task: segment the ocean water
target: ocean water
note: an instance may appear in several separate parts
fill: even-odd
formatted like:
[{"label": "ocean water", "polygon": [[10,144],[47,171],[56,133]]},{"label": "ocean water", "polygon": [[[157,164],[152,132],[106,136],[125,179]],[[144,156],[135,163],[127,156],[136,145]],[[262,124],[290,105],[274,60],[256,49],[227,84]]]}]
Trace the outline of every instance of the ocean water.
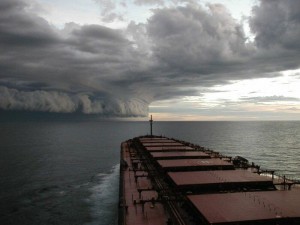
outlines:
[{"label": "ocean water", "polygon": [[[117,224],[119,167],[119,155],[121,142],[136,136],[149,134],[149,122],[81,121],[58,121],[17,122],[0,122],[0,224],[22,224],[26,225],[43,224],[55,224],[112,225]],[[300,178],[300,122],[270,122],[154,122],[154,134],[167,136],[195,143],[230,156],[240,155],[264,168],[273,169],[292,178]]]}]

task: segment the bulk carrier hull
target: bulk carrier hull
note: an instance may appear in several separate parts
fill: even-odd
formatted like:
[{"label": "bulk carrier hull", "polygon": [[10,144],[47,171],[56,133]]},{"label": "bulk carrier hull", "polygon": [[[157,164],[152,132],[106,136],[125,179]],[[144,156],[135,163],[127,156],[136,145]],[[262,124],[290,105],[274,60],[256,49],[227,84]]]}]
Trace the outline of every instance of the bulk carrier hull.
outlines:
[{"label": "bulk carrier hull", "polygon": [[[218,225],[247,225],[266,224],[271,225],[300,224],[300,192],[298,188],[292,188],[297,182],[274,176],[274,171],[263,171],[253,163],[249,164],[247,160],[241,157],[232,158],[190,143],[165,137],[149,135],[139,137],[125,141],[121,145],[120,180],[119,205],[119,225]],[[265,176],[261,174],[270,174]]]}]

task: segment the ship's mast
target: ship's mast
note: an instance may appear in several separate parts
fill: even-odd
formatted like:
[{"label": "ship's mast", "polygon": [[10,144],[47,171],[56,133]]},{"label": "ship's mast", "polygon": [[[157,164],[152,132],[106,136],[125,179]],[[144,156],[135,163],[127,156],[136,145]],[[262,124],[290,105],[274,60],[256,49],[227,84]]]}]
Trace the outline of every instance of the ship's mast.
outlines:
[{"label": "ship's mast", "polygon": [[151,136],[153,136],[153,132],[152,128],[153,122],[152,116],[151,114],[151,119],[149,120],[150,124],[150,132]]}]

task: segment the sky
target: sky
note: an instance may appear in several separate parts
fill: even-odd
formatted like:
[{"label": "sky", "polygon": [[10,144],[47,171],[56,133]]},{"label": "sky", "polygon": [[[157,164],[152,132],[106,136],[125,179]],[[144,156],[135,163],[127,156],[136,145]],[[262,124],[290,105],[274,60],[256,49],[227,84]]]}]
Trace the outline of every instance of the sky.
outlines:
[{"label": "sky", "polygon": [[8,113],[21,112],[45,112],[68,115],[77,114],[116,118],[146,119],[151,113],[155,120],[205,121],[224,120],[300,120],[300,1],[284,0],[137,0],[0,0],[0,111]]}]

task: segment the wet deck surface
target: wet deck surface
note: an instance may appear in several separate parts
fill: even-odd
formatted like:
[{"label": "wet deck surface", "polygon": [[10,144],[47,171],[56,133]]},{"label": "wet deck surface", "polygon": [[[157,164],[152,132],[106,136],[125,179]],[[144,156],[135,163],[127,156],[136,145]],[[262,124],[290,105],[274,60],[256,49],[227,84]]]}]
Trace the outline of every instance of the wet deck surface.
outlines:
[{"label": "wet deck surface", "polygon": [[[127,143],[122,143],[122,152],[124,159],[128,163],[128,167],[123,171],[124,175],[123,183],[124,187],[124,194],[123,194],[126,206],[127,207],[126,214],[124,217],[125,224],[130,225],[165,225],[168,218],[168,216],[163,206],[159,203],[153,204],[150,202],[145,203],[143,208],[141,203],[140,205],[140,200],[150,200],[153,198],[157,198],[157,191],[145,191],[141,192],[141,198],[139,194],[138,189],[151,189],[152,187],[150,180],[146,177],[139,177],[135,182],[135,174],[133,170],[132,171],[131,157]],[[141,171],[135,173],[140,176],[146,175],[148,173]],[[135,200],[137,204],[133,204]]]}]

